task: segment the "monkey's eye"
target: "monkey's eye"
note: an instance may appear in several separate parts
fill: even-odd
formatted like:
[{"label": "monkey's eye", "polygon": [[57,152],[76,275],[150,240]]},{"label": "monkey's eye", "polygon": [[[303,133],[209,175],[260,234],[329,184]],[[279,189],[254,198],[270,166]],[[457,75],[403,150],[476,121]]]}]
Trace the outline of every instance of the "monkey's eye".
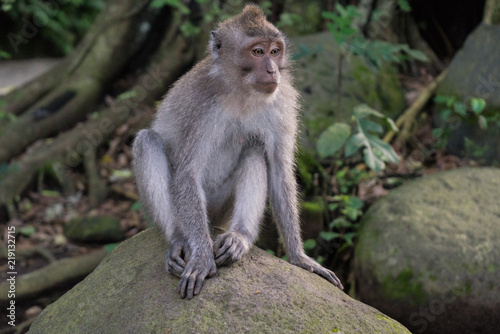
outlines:
[{"label": "monkey's eye", "polygon": [[279,55],[280,51],[280,49],[276,48],[271,50],[271,55],[275,56]]},{"label": "monkey's eye", "polygon": [[260,48],[255,48],[257,49],[253,49],[252,52],[255,56],[262,56],[264,54],[264,50]]}]

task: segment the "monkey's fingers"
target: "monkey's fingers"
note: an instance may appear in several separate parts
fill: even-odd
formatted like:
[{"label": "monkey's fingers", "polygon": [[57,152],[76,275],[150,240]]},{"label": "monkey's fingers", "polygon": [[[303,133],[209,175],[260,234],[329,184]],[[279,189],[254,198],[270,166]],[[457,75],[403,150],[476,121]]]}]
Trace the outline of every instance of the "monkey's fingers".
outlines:
[{"label": "monkey's fingers", "polygon": [[237,244],[233,244],[229,247],[227,247],[221,248],[215,257],[216,265],[220,266],[224,265],[228,265],[241,259],[242,255],[244,254],[245,250],[241,245]]},{"label": "monkey's fingers", "polygon": [[177,277],[181,278],[181,276],[184,270],[185,270],[185,266],[183,266],[179,265],[176,261],[174,261],[168,257],[166,263],[167,271],[169,272]]},{"label": "monkey's fingers", "polygon": [[183,248],[181,243],[173,243],[169,249],[166,255],[166,267],[169,272],[180,278],[185,269],[186,265],[185,260],[181,257]]},{"label": "monkey's fingers", "polygon": [[344,288],[339,278],[331,271],[322,267],[318,267],[320,268],[314,268],[314,272],[319,275],[326,279],[331,283],[340,289],[343,290]]},{"label": "monkey's fingers", "polygon": [[202,269],[199,269],[202,267],[197,267],[193,270],[187,268],[181,276],[181,280],[179,286],[179,291],[181,298],[192,299],[194,296],[199,294],[206,278],[212,277],[216,274],[216,270],[215,266]]},{"label": "monkey's fingers", "polygon": [[186,269],[181,276],[181,279],[179,285],[179,293],[181,297],[182,298],[186,298],[187,295],[189,300],[190,299],[192,298],[192,293],[190,298],[187,290],[188,290],[190,284],[189,283],[191,280],[196,279],[196,271],[192,274],[190,270]]},{"label": "monkey's fingers", "polygon": [[214,276],[216,273],[216,269],[210,270],[207,269],[200,277],[203,277],[203,279],[197,279],[194,289],[194,295],[198,295],[199,294],[204,283],[206,279],[206,278],[210,278]]},{"label": "monkey's fingers", "polygon": [[241,240],[235,232],[231,232],[226,234],[220,235],[217,239],[215,245],[215,261],[217,266],[228,265],[239,260],[246,251],[245,247]]}]

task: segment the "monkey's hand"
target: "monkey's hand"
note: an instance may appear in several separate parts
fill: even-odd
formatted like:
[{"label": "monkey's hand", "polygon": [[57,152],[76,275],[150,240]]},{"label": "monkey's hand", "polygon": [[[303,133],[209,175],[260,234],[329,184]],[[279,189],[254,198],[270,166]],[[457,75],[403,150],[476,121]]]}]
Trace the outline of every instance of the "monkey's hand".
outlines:
[{"label": "monkey's hand", "polygon": [[167,252],[166,257],[166,267],[167,271],[179,278],[180,278],[185,269],[187,260],[190,258],[190,253],[187,246],[186,248],[183,243],[179,241],[172,241],[171,245]]},{"label": "monkey's hand", "polygon": [[219,266],[228,265],[236,261],[240,260],[243,255],[248,251],[249,247],[248,243],[244,236],[237,232],[232,231],[217,236],[217,237],[214,243],[215,260],[218,267]]},{"label": "monkey's hand", "polygon": [[211,251],[205,252],[202,251],[198,253],[194,253],[189,257],[184,270],[181,276],[179,287],[179,291],[181,298],[192,299],[192,297],[199,294],[206,278],[213,277],[216,273],[216,264]]},{"label": "monkey's hand", "polygon": [[305,255],[301,256],[296,259],[291,259],[290,262],[292,264],[302,268],[308,271],[316,274],[321,276],[340,289],[343,290],[343,287],[340,281],[335,274],[335,273],[323,267],[311,258]]}]

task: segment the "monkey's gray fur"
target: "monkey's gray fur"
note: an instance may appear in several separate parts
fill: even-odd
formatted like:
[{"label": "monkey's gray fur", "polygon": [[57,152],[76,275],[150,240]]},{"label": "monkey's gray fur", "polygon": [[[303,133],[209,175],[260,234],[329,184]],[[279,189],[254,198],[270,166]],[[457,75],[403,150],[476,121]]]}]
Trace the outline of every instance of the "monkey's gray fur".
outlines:
[{"label": "monkey's gray fur", "polygon": [[[141,199],[152,219],[161,227],[170,243],[166,261],[167,271],[181,278],[179,289],[182,298],[191,298],[199,293],[205,279],[216,274],[216,265],[226,265],[240,259],[256,240],[268,195],[278,227],[291,263],[322,276],[342,289],[342,285],[334,273],[322,267],[303,253],[297,207],[297,188],[294,170],[294,158],[298,121],[298,93],[293,86],[289,68],[289,58],[283,34],[267,21],[259,8],[249,4],[241,14],[225,21],[213,32],[209,47],[209,55],[186,74],[172,87],[161,105],[151,129],[139,131],[133,145],[134,169]],[[209,230],[209,224],[229,229],[212,243]]]}]

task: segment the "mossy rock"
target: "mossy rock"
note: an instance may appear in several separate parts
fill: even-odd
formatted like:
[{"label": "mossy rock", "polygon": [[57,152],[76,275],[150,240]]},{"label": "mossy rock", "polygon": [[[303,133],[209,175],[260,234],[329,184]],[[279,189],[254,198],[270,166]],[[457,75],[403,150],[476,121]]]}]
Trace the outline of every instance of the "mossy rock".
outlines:
[{"label": "mossy rock", "polygon": [[355,265],[360,300],[373,306],[404,324],[412,331],[417,333],[497,333],[500,326],[500,246],[500,169],[488,168],[464,168],[426,176],[403,185],[377,201],[363,217],[355,254]]},{"label": "mossy rock", "polygon": [[70,239],[83,242],[99,242],[103,243],[108,242],[117,242],[125,239],[125,234],[121,227],[120,221],[114,218],[108,217],[86,217],[84,218],[77,218],[70,221],[64,226],[64,234]]},{"label": "mossy rock", "polygon": [[[314,145],[320,133],[334,122],[351,122],[354,107],[360,104],[366,104],[394,119],[404,111],[406,104],[402,87],[398,77],[397,67],[386,64],[377,70],[369,66],[363,58],[351,55],[343,61],[341,70],[338,62],[340,55],[340,49],[329,32],[315,34],[292,38],[293,50],[295,57],[294,75],[296,88],[301,92],[303,116],[303,122],[302,141],[306,148]],[[341,71],[342,81],[342,88],[338,87],[338,71]],[[341,92],[341,107],[339,108],[337,99],[339,88]]]},{"label": "mossy rock", "polygon": [[410,333],[405,327],[375,309],[351,298],[322,278],[290,264],[255,247],[238,262],[228,267],[220,268],[216,276],[206,281],[200,294],[191,300],[180,299],[177,290],[179,279],[167,273],[164,266],[166,245],[158,229],[152,228],[120,244],[99,266],[93,273],[54,303],[48,306],[32,325],[29,334],[42,333],[105,333],[109,334],[144,333],[361,333]]},{"label": "mossy rock", "polygon": [[[500,64],[500,25],[493,25],[481,24],[471,33],[464,44],[463,48],[459,51],[450,64],[447,75],[438,87],[438,94],[457,97],[459,101],[469,102],[471,98],[483,98],[486,102],[486,109],[483,113],[487,116],[500,115]],[[466,137],[474,142],[478,146],[486,148],[486,152],[475,159],[481,158],[488,162],[500,162],[500,126],[491,121],[486,130],[480,128],[477,116],[467,118],[458,118],[448,125],[453,128],[448,143],[448,149],[452,154],[463,156],[466,148],[464,138]],[[439,127],[444,126],[443,121],[436,117],[436,121]]]}]

